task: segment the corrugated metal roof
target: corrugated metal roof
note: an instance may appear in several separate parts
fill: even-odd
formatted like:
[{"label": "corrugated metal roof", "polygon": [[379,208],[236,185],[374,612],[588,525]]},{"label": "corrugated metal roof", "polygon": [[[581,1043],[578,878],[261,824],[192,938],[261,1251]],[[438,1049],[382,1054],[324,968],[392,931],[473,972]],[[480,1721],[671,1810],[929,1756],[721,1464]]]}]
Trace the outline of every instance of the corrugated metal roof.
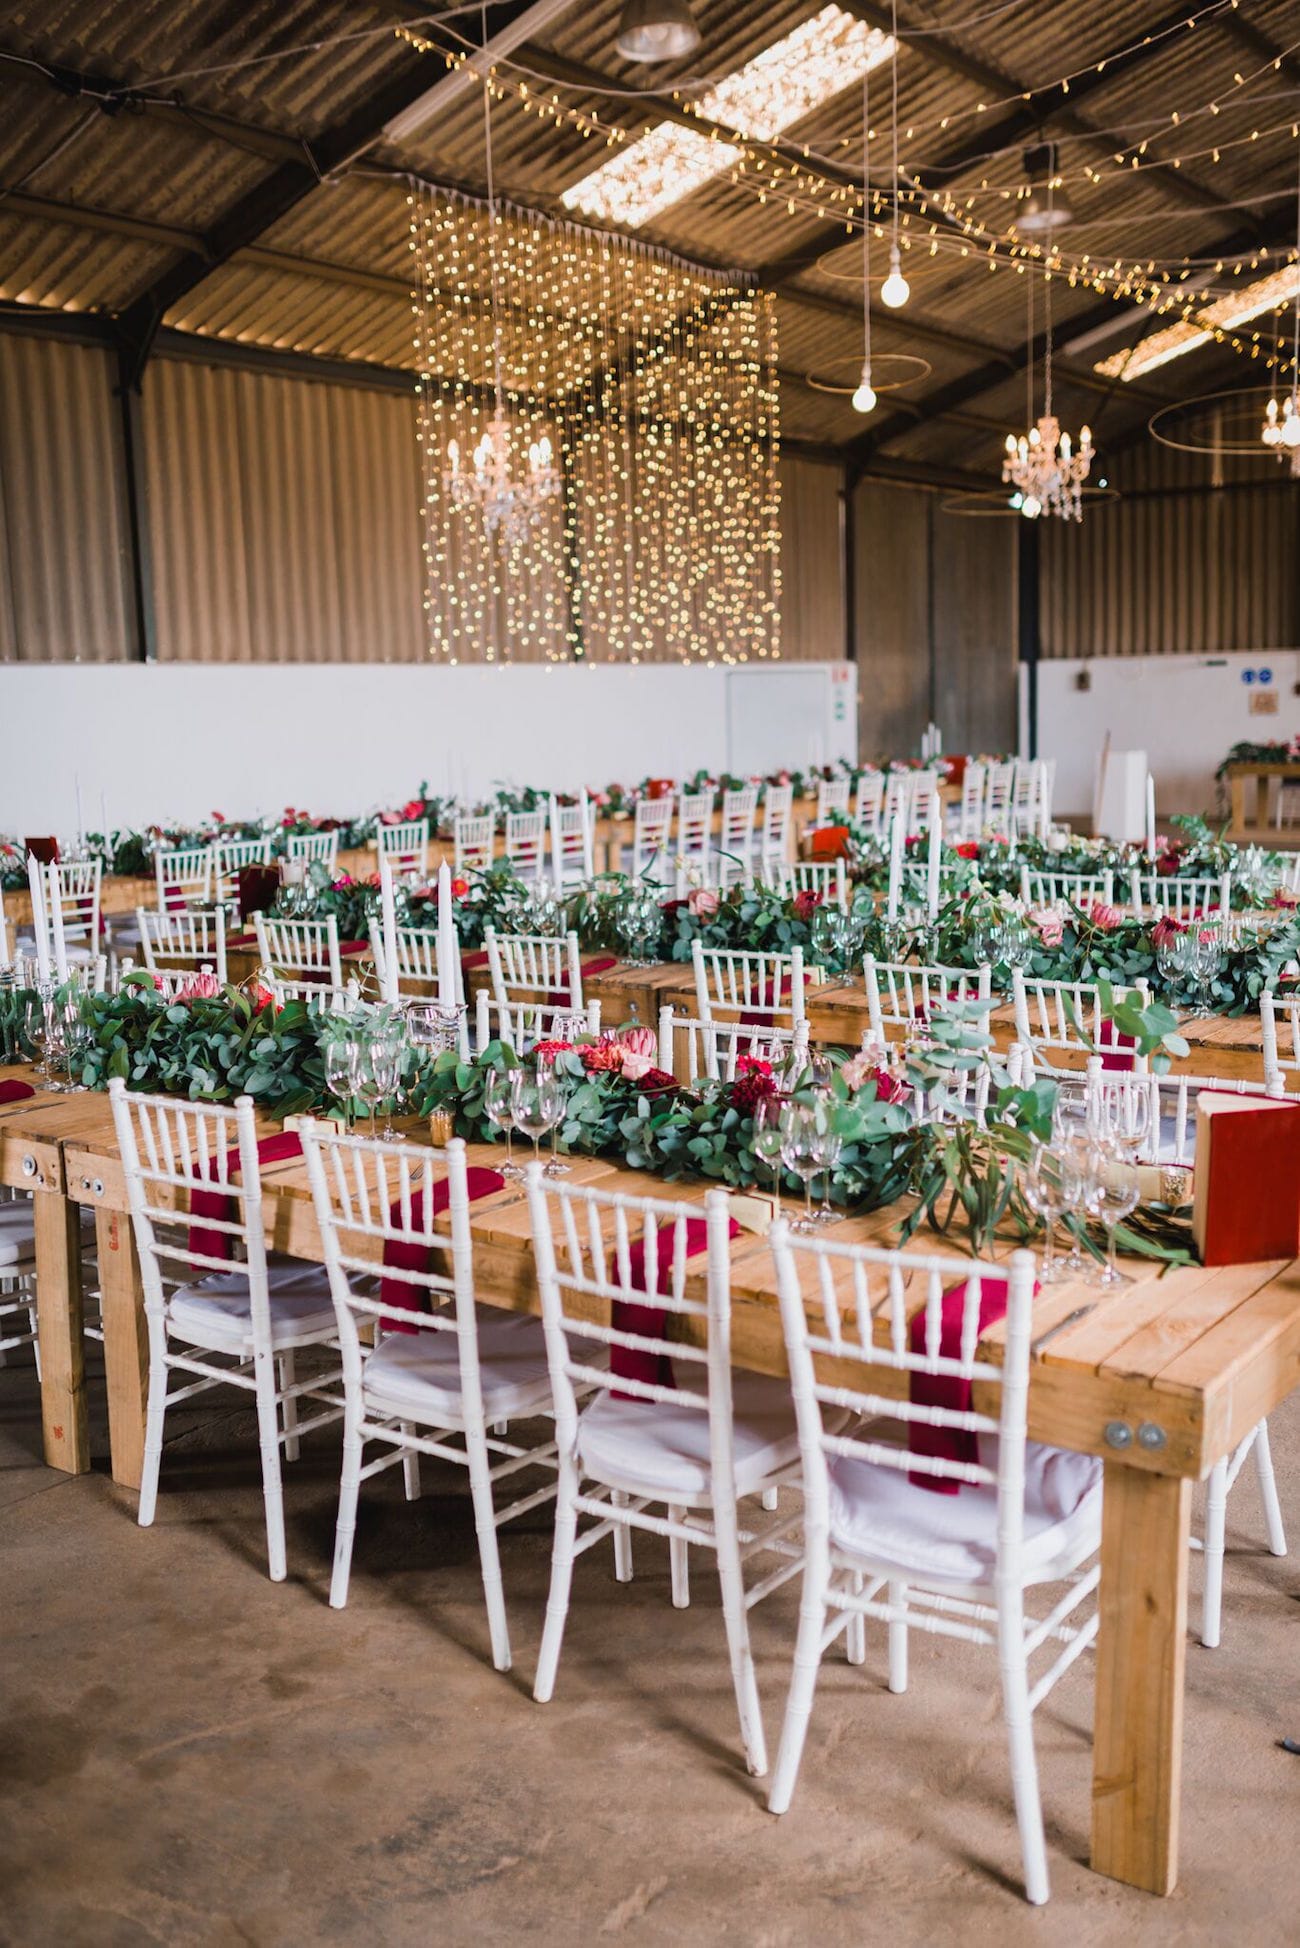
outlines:
[{"label": "corrugated metal roof", "polygon": [[[124,311],[194,244],[194,264],[230,209],[285,160],[372,99],[393,77],[421,71],[392,26],[405,10],[372,0],[10,0],[0,50],[39,65],[0,60],[0,300],[73,310]],[[1231,232],[1270,226],[1282,253],[1295,172],[1295,73],[1264,74],[1226,9],[1121,58],[1169,16],[1158,0],[1077,1],[997,12],[909,0],[904,22],[934,35],[907,40],[897,68],[901,165],[927,171],[980,221],[1003,226],[1033,130],[991,156],[973,155],[985,130],[995,133],[1024,90],[1079,76],[1069,97],[1055,89],[1047,102],[1075,221],[1062,240],[1068,254],[1131,262],[1214,254]],[[407,217],[402,184],[373,173],[386,167],[473,187],[485,179],[481,98],[471,86],[400,149],[376,147],[357,170],[308,194],[170,307],[169,326],[265,347],[407,368],[412,364]],[[599,141],[520,108],[512,86],[564,70],[559,101],[635,129],[661,119],[662,103],[644,92],[727,75],[818,9],[818,1],[696,0],[704,45],[688,64],[654,71],[621,62],[613,45],[620,0],[572,7],[499,66],[507,97],[492,106],[496,175],[502,192],[545,212],[599,158]],[[910,303],[901,315],[874,311],[876,349],[920,352],[932,371],[880,407],[894,432],[887,452],[927,464],[988,469],[998,442],[978,420],[1019,425],[1025,410],[1023,376],[990,385],[938,421],[917,414],[975,372],[1021,356],[1027,327],[1027,279],[1004,266],[990,273],[982,245],[933,211],[935,252],[925,218],[908,216]],[[810,390],[806,375],[850,374],[861,343],[859,241],[846,235],[843,245],[782,282],[778,311],[786,433],[809,441],[849,443],[865,428],[843,398]],[[742,185],[722,177],[667,211],[644,236],[704,263],[758,269],[835,237],[841,226],[770,190],[760,202],[752,169]],[[856,179],[864,148],[860,90],[845,88],[786,136],[787,147]],[[1259,375],[1231,353],[1212,349],[1148,376],[1141,393],[1161,397]],[[1126,387],[1108,398],[1058,372],[1063,412],[1127,432],[1150,407]],[[39,63],[81,71],[138,94],[117,112],[54,87]],[[1107,311],[1095,290],[1053,281],[1058,344]],[[1248,27],[1282,50],[1295,38],[1295,0],[1251,0]],[[887,181],[889,69],[872,76],[873,175]],[[1218,145],[1179,171],[1114,166],[1107,156],[1146,135],[1147,159]],[[1076,356],[1083,365],[1137,336],[1145,318],[1121,303],[1114,334]],[[447,72],[433,53],[423,59],[430,89]],[[885,245],[875,244],[874,274],[886,270]],[[477,17],[450,22],[473,36]]]}]

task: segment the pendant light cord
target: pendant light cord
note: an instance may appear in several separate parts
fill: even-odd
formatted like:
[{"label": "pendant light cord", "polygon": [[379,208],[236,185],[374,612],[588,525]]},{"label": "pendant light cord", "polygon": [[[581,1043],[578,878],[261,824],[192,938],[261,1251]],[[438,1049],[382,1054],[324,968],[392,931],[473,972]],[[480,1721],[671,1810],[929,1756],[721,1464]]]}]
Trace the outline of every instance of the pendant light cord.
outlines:
[{"label": "pendant light cord", "polygon": [[863,298],[864,320],[864,366],[869,369],[871,360],[870,272],[870,248],[871,214],[869,156],[870,128],[869,95],[869,66],[863,78],[864,153],[863,166]]},{"label": "pendant light cord", "polygon": [[1052,414],[1053,393],[1052,388],[1052,305],[1050,260],[1053,232],[1053,211],[1055,156],[1054,148],[1049,148],[1048,213],[1048,242],[1045,268],[1045,415],[1050,418]]},{"label": "pendant light cord", "polygon": [[898,63],[899,47],[897,29],[897,0],[891,0],[891,36],[893,43],[891,66],[891,151],[893,190],[893,213],[892,246],[896,254],[898,247],[899,212],[898,165]]}]

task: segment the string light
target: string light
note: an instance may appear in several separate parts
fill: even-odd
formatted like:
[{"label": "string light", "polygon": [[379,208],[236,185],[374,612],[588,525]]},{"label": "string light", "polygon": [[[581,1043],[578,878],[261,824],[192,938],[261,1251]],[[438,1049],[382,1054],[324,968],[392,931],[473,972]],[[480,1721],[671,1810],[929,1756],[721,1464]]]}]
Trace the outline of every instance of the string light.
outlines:
[{"label": "string light", "polygon": [[[779,408],[774,300],[733,277],[691,265],[669,253],[498,202],[494,239],[484,203],[408,178],[408,210],[415,276],[412,297],[428,654],[444,662],[523,660],[741,662],[780,654]],[[465,454],[479,445],[495,411],[493,307],[488,303],[494,256],[499,287],[496,317],[508,439],[521,462],[548,439],[563,489],[541,507],[536,525],[495,531],[456,503],[445,464],[450,440]]]}]

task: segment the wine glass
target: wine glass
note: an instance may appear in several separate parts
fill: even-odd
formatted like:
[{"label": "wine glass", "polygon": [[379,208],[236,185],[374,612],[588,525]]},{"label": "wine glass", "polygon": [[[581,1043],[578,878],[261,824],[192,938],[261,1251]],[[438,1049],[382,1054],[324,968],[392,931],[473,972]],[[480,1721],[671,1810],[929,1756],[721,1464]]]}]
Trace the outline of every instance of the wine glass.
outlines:
[{"label": "wine glass", "polygon": [[493,1128],[503,1131],[506,1139],[506,1158],[499,1168],[499,1174],[505,1178],[516,1179],[522,1176],[521,1168],[512,1161],[512,1138],[514,1123],[511,1072],[493,1069],[488,1075],[483,1098],[483,1113]]},{"label": "wine glass", "polygon": [[1214,1014],[1212,994],[1213,983],[1222,966],[1223,958],[1222,944],[1218,932],[1212,927],[1193,928],[1183,938],[1190,943],[1190,966],[1196,998],[1193,1014],[1200,1018]]},{"label": "wine glass", "polygon": [[370,1126],[369,1133],[372,1142],[376,1137],[376,1111],[383,1094],[382,1063],[378,1074],[373,1061],[373,1050],[367,1041],[357,1045],[357,1061],[354,1076],[354,1091],[357,1098],[368,1113]]},{"label": "wine glass", "polygon": [[343,1112],[349,1135],[353,1127],[353,1103],[357,1093],[357,1081],[360,1053],[359,1044],[350,1037],[340,1037],[328,1043],[324,1056],[325,1085]]},{"label": "wine glass", "polygon": [[[546,1075],[553,1083],[559,1095],[559,1112],[550,1127],[551,1135],[551,1152],[544,1173],[549,1179],[571,1173],[571,1165],[560,1160],[558,1149],[559,1132],[567,1109],[567,1097],[562,1080],[555,1070],[553,1057],[549,1052],[536,1056],[538,1073]],[[572,1017],[568,1024],[557,1020],[557,1026],[560,1030],[559,1039],[572,1039]]]},{"label": "wine glass", "polygon": [[1095,1097],[1097,1133],[1101,1139],[1110,1141],[1136,1158],[1151,1133],[1152,1093],[1149,1081],[1120,1077],[1101,1080],[1097,1087]]},{"label": "wine glass", "polygon": [[56,1000],[54,988],[41,987],[38,991],[40,998],[39,1018],[34,1039],[38,1039],[42,1054],[42,1073],[44,1086],[50,1093],[67,1093],[71,1085],[59,1080],[57,1071],[64,1058],[63,1017]]},{"label": "wine glass", "polygon": [[[385,1126],[381,1134],[382,1140],[393,1141],[397,1134],[392,1124],[392,1114],[398,1086],[402,1048],[400,1034],[391,1026],[372,1034],[366,1046],[365,1063],[376,1091],[375,1108],[380,1100],[386,1103]],[[372,1107],[372,1136],[374,1112]]]},{"label": "wine glass", "polygon": [[[1075,1123],[1057,1138],[1054,1146],[1062,1161],[1064,1200],[1061,1215],[1079,1218],[1090,1214],[1092,1209],[1094,1161],[1094,1138],[1086,1123]],[[1071,1249],[1062,1268],[1061,1276],[1073,1279],[1088,1277],[1092,1264],[1084,1251],[1077,1231],[1072,1238]]]},{"label": "wine glass", "polygon": [[812,1180],[823,1167],[821,1138],[817,1111],[812,1104],[795,1102],[786,1105],[781,1122],[782,1140],[781,1157],[787,1168],[803,1182],[805,1191],[805,1207],[803,1215],[792,1223],[791,1229],[800,1233],[812,1231],[815,1225],[812,1210],[811,1189]]},{"label": "wine glass", "polygon": [[758,1098],[754,1108],[751,1147],[756,1157],[767,1164],[773,1174],[773,1189],[779,1205],[781,1173],[780,1169],[783,1139],[781,1124],[782,1101],[775,1093]]},{"label": "wine glass", "polygon": [[1079,1184],[1062,1153],[1038,1144],[1029,1161],[1024,1180],[1024,1195],[1030,1207],[1043,1221],[1045,1236],[1045,1252],[1038,1280],[1043,1285],[1059,1282],[1070,1275],[1068,1264],[1058,1261],[1055,1254],[1055,1235],[1058,1219],[1078,1201]]},{"label": "wine glass", "polygon": [[532,1072],[521,1068],[513,1072],[511,1087],[511,1102],[515,1125],[532,1138],[534,1146],[534,1162],[540,1162],[540,1138],[557,1123],[563,1112],[563,1096],[554,1073],[543,1068]]},{"label": "wine glass", "polygon": [[64,1011],[63,1022],[64,1052],[69,1090],[75,1093],[84,1092],[88,1086],[80,1078],[96,1041],[93,1024],[84,1017],[80,1002],[73,999]]},{"label": "wine glass", "polygon": [[1097,1143],[1093,1148],[1092,1169],[1089,1184],[1089,1209],[1099,1220],[1107,1233],[1107,1258],[1105,1266],[1095,1277],[1095,1282],[1106,1289],[1132,1283],[1131,1277],[1119,1269],[1116,1260],[1116,1228],[1137,1206],[1140,1196],[1140,1182],[1136,1166],[1118,1145]]},{"label": "wine glass", "polygon": [[820,1224],[832,1223],[837,1219],[830,1200],[832,1173],[839,1160],[843,1146],[843,1135],[833,1124],[833,1101],[829,1097],[815,1103],[817,1123],[816,1149],[823,1176],[823,1192],[821,1204],[814,1216],[813,1222]]}]

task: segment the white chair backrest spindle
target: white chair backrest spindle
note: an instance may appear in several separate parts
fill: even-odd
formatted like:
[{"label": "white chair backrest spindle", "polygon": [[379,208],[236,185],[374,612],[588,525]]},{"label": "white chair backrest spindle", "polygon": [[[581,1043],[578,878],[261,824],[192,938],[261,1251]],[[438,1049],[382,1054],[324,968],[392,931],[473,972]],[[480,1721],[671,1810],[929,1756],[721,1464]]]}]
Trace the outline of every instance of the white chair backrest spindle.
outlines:
[{"label": "white chair backrest spindle", "polygon": [[789,859],[792,848],[793,824],[793,784],[765,786],[761,814],[760,857],[765,864],[783,863]]},{"label": "white chair backrest spindle", "polygon": [[676,853],[688,866],[701,864],[710,857],[712,846],[713,794],[706,790],[695,793],[683,793],[679,801]]},{"label": "white chair backrest spindle", "polygon": [[286,840],[286,855],[288,859],[324,865],[328,870],[331,878],[336,877],[339,842],[338,827],[331,830],[289,835]]},{"label": "white chair backrest spindle", "polygon": [[143,961],[149,972],[156,974],[166,972],[196,973],[208,965],[223,986],[227,979],[226,937],[229,914],[224,906],[196,912],[136,910]]},{"label": "white chair backrest spindle", "polygon": [[553,875],[557,887],[566,888],[581,884],[594,877],[594,840],[592,811],[589,797],[584,789],[574,805],[561,805],[555,796],[550,798],[550,817]]},{"label": "white chair backrest spindle", "polygon": [[1201,918],[1228,920],[1231,913],[1232,880],[1230,872],[1219,876],[1162,875],[1143,873],[1135,869],[1130,875],[1130,898],[1134,913],[1139,918],[1155,915],[1172,918],[1182,924]]},{"label": "white chair backrest spindle", "polygon": [[490,926],[484,931],[493,995],[499,1008],[505,1009],[518,1002],[563,1007],[572,1013],[584,1008],[578,935],[572,931],[561,937],[502,933]]},{"label": "white chair backrest spindle", "polygon": [[523,1001],[512,1001],[503,1006],[485,989],[480,989],[475,998],[475,1046],[480,1051],[494,1040],[500,1040],[521,1054],[528,1052],[539,1041],[571,1041],[580,1036],[599,1037],[601,1028],[601,1001],[592,999],[581,1009]]},{"label": "white chair backrest spindle", "polygon": [[848,815],[850,800],[850,782],[847,776],[818,780],[814,818],[817,826],[844,822]]},{"label": "white chair backrest spindle", "polygon": [[381,859],[386,859],[395,875],[401,879],[427,880],[429,868],[429,820],[427,816],[419,820],[377,825],[377,849]]},{"label": "white chair backrest spindle", "polygon": [[874,769],[866,769],[859,776],[854,797],[853,819],[855,824],[877,832],[881,830],[885,795],[885,778],[883,773]]},{"label": "white chair backrest spindle", "polygon": [[[1148,1064],[1120,1043],[1114,1024],[1103,1014],[1100,991],[1096,984],[1027,978],[1021,969],[1013,970],[1013,1001],[1017,1042],[1032,1049],[1037,1068],[1050,1071],[1057,1066],[1049,1058],[1055,1052],[1105,1050],[1115,1057],[1128,1057],[1133,1072],[1144,1073]],[[1150,1000],[1148,984],[1141,980],[1129,988],[1114,988],[1116,1002],[1133,1001],[1145,1009]]]},{"label": "white chair backrest spindle", "polygon": [[748,786],[723,792],[721,827],[718,841],[720,882],[724,885],[747,875],[752,866],[757,834],[755,820],[758,802],[758,786]]},{"label": "white chair backrest spindle", "polygon": [[530,882],[547,877],[548,868],[547,843],[547,814],[544,809],[527,812],[513,812],[506,814],[505,857],[514,876]]},{"label": "white chair backrest spindle", "polygon": [[640,798],[635,806],[631,871],[633,877],[639,879],[645,874],[665,882],[669,874],[669,849],[674,806],[673,796],[669,794],[658,799]]},{"label": "white chair backrest spindle", "polygon": [[903,1028],[924,1022],[947,1005],[989,1000],[991,992],[991,970],[986,966],[975,971],[938,964],[891,963],[866,955],[864,969],[869,1021],[868,1032],[874,1042],[887,1041],[887,1027]]},{"label": "white chair backrest spindle", "polygon": [[297,980],[314,975],[320,976],[338,990],[344,985],[336,918],[332,913],[323,919],[299,920],[281,919],[260,911],[252,915],[261,963],[274,973]]},{"label": "white chair backrest spindle", "polygon": [[488,869],[493,864],[495,843],[495,820],[492,814],[481,816],[457,816],[453,824],[454,871],[458,877]]},{"label": "white chair backrest spindle", "polygon": [[792,1028],[726,1023],[682,1015],[667,1005],[659,1013],[657,1065],[686,1086],[700,1080],[733,1081],[742,1056],[769,1061],[776,1069],[795,1051],[807,1055],[807,1022]]},{"label": "white chair backrest spindle", "polygon": [[212,896],[213,853],[210,846],[198,848],[181,848],[159,851],[154,858],[158,910],[176,910],[207,902]]},{"label": "white chair backrest spindle", "polygon": [[1113,873],[1108,869],[1095,874],[1077,874],[1034,871],[1022,865],[1020,897],[1026,905],[1049,906],[1068,902],[1086,909],[1099,904],[1112,905],[1114,890]]},{"label": "white chair backrest spindle", "polygon": [[239,904],[239,875],[242,870],[253,865],[269,865],[271,858],[271,841],[269,837],[239,840],[216,840],[212,847],[213,873],[213,898],[224,906],[238,910]]}]

